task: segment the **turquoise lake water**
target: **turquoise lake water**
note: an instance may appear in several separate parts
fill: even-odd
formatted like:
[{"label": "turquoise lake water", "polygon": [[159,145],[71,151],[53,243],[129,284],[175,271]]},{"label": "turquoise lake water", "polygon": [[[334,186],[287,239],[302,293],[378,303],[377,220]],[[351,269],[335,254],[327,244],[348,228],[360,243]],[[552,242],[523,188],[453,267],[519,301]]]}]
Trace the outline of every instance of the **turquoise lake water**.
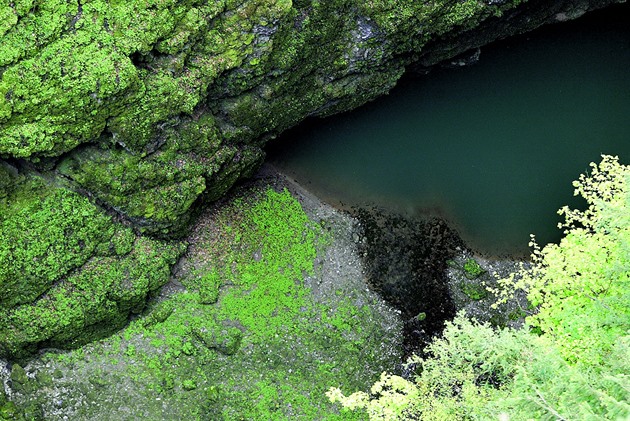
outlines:
[{"label": "turquoise lake water", "polygon": [[479,251],[490,254],[528,253],[529,233],[535,234],[540,244],[559,240],[557,209],[566,204],[578,206],[581,202],[574,198],[571,182],[602,154],[618,155],[623,163],[630,164],[630,10],[625,6],[504,42],[482,49],[480,63],[461,69],[435,71],[426,76],[402,81],[390,94],[355,111],[331,118],[312,120],[284,134],[269,150],[269,161],[333,205],[377,205],[407,213],[438,215],[450,220],[468,243]]}]

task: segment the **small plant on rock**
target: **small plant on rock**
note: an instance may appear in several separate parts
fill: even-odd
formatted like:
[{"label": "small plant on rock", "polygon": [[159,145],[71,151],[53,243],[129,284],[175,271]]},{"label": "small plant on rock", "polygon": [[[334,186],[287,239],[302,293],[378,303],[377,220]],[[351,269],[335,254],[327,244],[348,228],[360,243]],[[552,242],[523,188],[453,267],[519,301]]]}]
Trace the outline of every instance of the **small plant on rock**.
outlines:
[{"label": "small plant on rock", "polygon": [[475,259],[470,258],[465,261],[463,268],[465,276],[469,279],[475,279],[482,275],[485,271],[479,264]]}]

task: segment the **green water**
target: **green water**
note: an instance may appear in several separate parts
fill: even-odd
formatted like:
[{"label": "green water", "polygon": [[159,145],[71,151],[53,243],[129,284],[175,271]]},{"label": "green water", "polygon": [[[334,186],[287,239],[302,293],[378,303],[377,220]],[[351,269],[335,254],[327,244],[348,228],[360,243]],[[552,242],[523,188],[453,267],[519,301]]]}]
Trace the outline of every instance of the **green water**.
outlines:
[{"label": "green water", "polygon": [[350,113],[328,119],[311,121],[285,134],[269,150],[270,161],[325,200],[338,205],[375,204],[405,212],[440,215],[450,220],[473,247],[485,253],[525,253],[531,232],[543,243],[559,240],[557,209],[566,204],[581,204],[573,196],[572,182],[603,154],[618,155],[623,163],[630,164],[630,16],[628,6],[508,41],[482,50],[481,62],[465,69],[436,71],[424,77],[404,81],[387,96]]}]

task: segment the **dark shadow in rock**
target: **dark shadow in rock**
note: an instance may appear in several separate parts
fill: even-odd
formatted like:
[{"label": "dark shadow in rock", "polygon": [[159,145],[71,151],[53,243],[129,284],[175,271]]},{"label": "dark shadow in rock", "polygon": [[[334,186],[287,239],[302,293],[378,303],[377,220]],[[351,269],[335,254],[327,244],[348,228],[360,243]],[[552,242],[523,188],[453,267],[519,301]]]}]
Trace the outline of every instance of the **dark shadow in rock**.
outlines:
[{"label": "dark shadow in rock", "polygon": [[444,322],[455,317],[456,310],[448,291],[446,275],[447,261],[464,248],[464,244],[458,235],[444,220],[437,218],[416,218],[404,216],[374,207],[372,208],[353,208],[352,213],[360,221],[364,236],[358,242],[369,285],[393,306],[400,310],[404,325],[404,350],[407,357],[413,354],[424,355],[423,350],[433,337],[443,330]]}]

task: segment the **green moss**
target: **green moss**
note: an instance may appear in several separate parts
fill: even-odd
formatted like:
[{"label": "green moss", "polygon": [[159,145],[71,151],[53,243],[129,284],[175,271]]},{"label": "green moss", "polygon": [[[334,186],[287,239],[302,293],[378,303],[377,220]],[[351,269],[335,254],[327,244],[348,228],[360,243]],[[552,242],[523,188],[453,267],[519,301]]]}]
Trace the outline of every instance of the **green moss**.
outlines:
[{"label": "green moss", "polygon": [[463,293],[469,298],[475,301],[481,300],[487,297],[489,293],[488,292],[483,284],[472,282],[462,282],[460,286]]},{"label": "green moss", "polygon": [[219,289],[221,284],[221,280],[219,275],[217,271],[212,271],[207,273],[199,283],[200,287],[199,286],[200,304],[214,304],[218,299],[219,293]]},{"label": "green moss", "polygon": [[6,207],[9,199],[12,195],[14,188],[15,181],[9,166],[0,161],[0,207]]},{"label": "green moss", "polygon": [[472,280],[477,278],[482,275],[485,271],[479,264],[475,259],[470,258],[466,260],[463,266],[464,274],[468,279]]},{"label": "green moss", "polygon": [[111,42],[99,45],[91,36],[61,38],[51,43],[37,55],[7,68],[0,81],[0,154],[5,156],[28,157],[34,154],[45,156],[56,156],[73,148],[79,144],[98,137],[105,127],[107,117],[119,111],[122,104],[110,103],[105,99],[120,96],[138,87],[138,72],[129,59],[120,53]]},{"label": "green moss", "polygon": [[125,323],[130,312],[141,310],[148,295],[168,280],[171,266],[182,251],[182,247],[144,238],[137,238],[130,229],[114,223],[111,218],[85,198],[65,188],[54,187],[35,175],[12,176],[12,191],[9,198],[0,208],[0,356],[22,357],[43,343],[65,346],[75,345],[110,332],[120,327]]},{"label": "green moss", "polygon": [[20,413],[17,407],[14,402],[9,401],[0,406],[0,419],[7,420],[15,420],[20,418]]},{"label": "green moss", "polygon": [[191,327],[192,334],[202,342],[207,348],[215,349],[219,352],[225,355],[232,355],[236,353],[241,343],[243,336],[242,331],[236,327],[232,326],[222,326],[215,323],[205,323],[202,325],[197,324]]},{"label": "green moss", "polygon": [[39,3],[36,12],[33,10],[34,0],[20,0],[0,8],[0,14],[4,17],[0,32],[3,38],[3,42],[0,46],[0,67],[13,63],[24,57],[32,56],[40,48],[47,45],[58,37],[76,13],[78,8],[76,1],[50,1]]},{"label": "green moss", "polygon": [[[75,181],[83,188],[92,191],[94,195],[134,222],[141,232],[156,235],[182,235],[194,210],[194,205],[202,196],[205,201],[218,199],[238,178],[246,176],[261,159],[261,150],[255,150],[252,154],[222,143],[214,119],[207,116],[194,122],[190,122],[179,127],[177,131],[173,129],[166,130],[166,145],[148,157],[143,158],[120,149],[90,147],[72,154],[59,164],[58,171]],[[211,188],[206,188],[209,183]]]},{"label": "green moss", "polygon": [[[519,4],[521,0],[489,4],[476,0],[446,0],[430,3],[407,0],[392,2],[385,0],[372,1],[360,4],[363,13],[373,19],[384,32],[391,49],[388,53],[419,51],[426,43],[447,33],[453,33],[462,32],[475,26],[480,22],[492,16],[501,15],[504,11],[512,8]],[[415,37],[410,37],[409,33],[416,33]]]},{"label": "green moss", "polygon": [[19,176],[13,180],[13,192],[10,197],[0,209],[0,306],[7,308],[32,301],[45,292],[59,279],[84,263],[93,255],[101,242],[108,241],[116,231],[109,217],[84,198],[66,189],[50,187],[42,178]]},{"label": "green moss", "polygon": [[162,323],[167,320],[169,316],[173,313],[174,309],[174,303],[171,301],[163,301],[153,308],[148,315],[144,318],[143,323],[146,328],[149,328],[157,323]]},{"label": "green moss", "polygon": [[26,303],[12,309],[0,311],[0,349],[3,355],[15,357],[23,357],[26,351],[35,349],[38,345],[45,343],[63,347],[76,346],[106,335],[120,328],[125,324],[130,313],[142,311],[149,294],[168,281],[171,266],[182,251],[181,247],[169,245],[145,238],[139,238],[134,245],[133,251],[123,257],[93,257],[80,269],[54,286],[33,303]]},{"label": "green moss", "polygon": [[197,385],[195,381],[190,379],[189,379],[182,381],[182,389],[189,391],[193,390],[197,388]]},{"label": "green moss", "polygon": [[[154,139],[169,120],[195,114],[209,91],[227,88],[233,96],[261,84],[263,76],[273,72],[288,72],[275,82],[283,86],[276,93],[283,97],[307,99],[304,105],[296,103],[280,112],[264,126],[244,124],[256,135],[289,127],[281,120],[298,121],[333,98],[321,94],[321,76],[328,74],[339,80],[361,66],[364,75],[355,74],[353,78],[366,78],[367,99],[388,90],[399,74],[385,86],[373,85],[375,74],[394,67],[401,70],[405,63],[393,58],[397,53],[418,51],[431,39],[453,29],[468,29],[484,19],[514,6],[517,1],[494,6],[473,0],[463,2],[447,0],[431,4],[403,0],[396,3],[377,1],[359,5],[356,15],[373,23],[375,38],[361,43],[360,48],[369,52],[369,60],[354,60],[355,45],[339,34],[350,34],[356,30],[356,19],[349,19],[346,11],[358,7],[349,0],[295,4],[283,0],[222,3],[194,1],[149,3],[137,1],[112,3],[100,0],[82,4],[49,0],[33,10],[27,2],[3,7],[0,12],[4,18],[0,31],[7,40],[0,49],[0,66],[6,67],[0,82],[0,155],[22,157],[56,156],[97,137],[106,129],[114,135],[114,141],[140,154],[150,153]],[[350,97],[354,92],[345,90],[343,109],[362,102]],[[260,37],[260,28],[267,28],[273,35],[272,39]],[[327,45],[327,55],[318,54],[319,45]],[[239,67],[243,71],[228,73]]]},{"label": "green moss", "polygon": [[32,392],[35,385],[28,377],[26,372],[23,367],[18,364],[14,364],[12,368],[10,378],[11,382],[11,386],[14,391],[25,394]]},{"label": "green moss", "polygon": [[[58,155],[99,136],[110,118],[111,130],[121,136],[120,142],[141,151],[154,133],[156,123],[181,113],[190,113],[199,100],[201,86],[208,83],[225,66],[239,63],[220,60],[216,68],[203,74],[191,70],[172,77],[171,60],[149,64],[152,60],[148,53],[154,48],[171,53],[178,52],[204,34],[205,25],[223,9],[218,2],[193,9],[190,2],[161,2],[154,4],[143,2],[110,3],[102,0],[80,5],[75,2],[48,1],[29,14],[28,18],[17,20],[17,10],[5,7],[2,11],[9,19],[3,29],[7,41],[0,50],[0,66],[7,66],[0,82],[0,123],[4,123],[0,135],[0,155],[21,157]],[[146,68],[131,59],[133,53],[146,58]],[[234,32],[237,43],[240,32]]]}]

